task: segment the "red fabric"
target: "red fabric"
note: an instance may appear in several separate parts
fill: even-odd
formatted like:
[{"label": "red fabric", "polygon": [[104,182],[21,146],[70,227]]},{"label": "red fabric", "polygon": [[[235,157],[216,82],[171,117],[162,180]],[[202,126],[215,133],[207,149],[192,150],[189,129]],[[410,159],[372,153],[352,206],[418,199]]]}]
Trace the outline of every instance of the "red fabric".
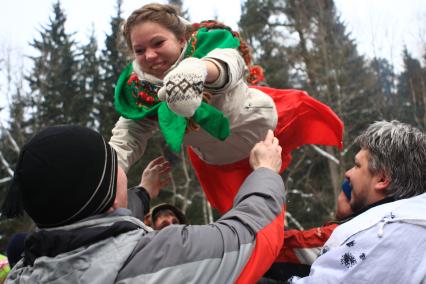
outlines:
[{"label": "red fabric", "polygon": [[201,160],[189,146],[188,149],[188,154],[196,175],[205,194],[212,207],[216,208],[219,212],[224,213],[231,209],[234,199],[240,187],[246,178],[252,171],[252,170],[249,164],[248,158],[238,162],[231,164],[219,166],[208,164]]},{"label": "red fabric", "polygon": [[284,90],[265,87],[253,86],[252,88],[258,89],[272,97],[276,106],[278,114],[278,122],[274,134],[279,139],[283,154],[283,163],[282,170],[288,167],[291,160],[291,151],[305,144],[316,144],[321,145],[336,146],[342,150],[343,123],[330,107],[311,97],[304,91],[292,89]]},{"label": "red fabric", "polygon": [[[321,248],[328,239],[338,224],[331,224],[320,227],[314,228],[307,230],[284,230],[284,244],[275,262],[282,262],[300,264],[301,262],[295,253],[295,249]],[[305,264],[312,264],[310,263],[302,263]]]},{"label": "red fabric", "polygon": [[[252,88],[258,89],[271,96],[275,102],[278,114],[278,122],[273,134],[277,137],[282,148],[282,157],[283,161],[282,165],[281,172],[287,168],[291,160],[291,151],[305,144],[316,144],[342,147],[343,123],[338,117],[329,107],[306,94],[308,93],[298,90],[282,90],[257,86]],[[232,206],[235,195],[245,179],[252,171],[247,158],[238,162],[224,166],[210,165],[201,160],[193,151],[189,149],[189,156],[196,174],[205,193],[211,205],[223,213],[229,210]]]},{"label": "red fabric", "polygon": [[256,243],[252,253],[247,263],[235,283],[256,283],[270,267],[276,258],[282,246],[284,238],[284,230],[283,232],[284,222],[285,208],[283,207],[281,212],[274,221],[261,230],[256,235]]}]

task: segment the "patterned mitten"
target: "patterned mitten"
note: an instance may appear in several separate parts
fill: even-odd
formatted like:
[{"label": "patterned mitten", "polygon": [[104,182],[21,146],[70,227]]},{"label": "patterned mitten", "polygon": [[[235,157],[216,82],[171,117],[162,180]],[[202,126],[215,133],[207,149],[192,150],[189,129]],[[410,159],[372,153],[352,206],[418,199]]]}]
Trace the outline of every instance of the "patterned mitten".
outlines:
[{"label": "patterned mitten", "polygon": [[168,107],[177,114],[186,117],[192,117],[202,101],[202,97],[204,86],[204,82],[207,75],[207,69],[204,62],[202,60],[191,57],[186,59],[185,59],[174,69],[165,76],[164,80],[164,86],[159,90],[158,95],[159,99],[167,102]]}]

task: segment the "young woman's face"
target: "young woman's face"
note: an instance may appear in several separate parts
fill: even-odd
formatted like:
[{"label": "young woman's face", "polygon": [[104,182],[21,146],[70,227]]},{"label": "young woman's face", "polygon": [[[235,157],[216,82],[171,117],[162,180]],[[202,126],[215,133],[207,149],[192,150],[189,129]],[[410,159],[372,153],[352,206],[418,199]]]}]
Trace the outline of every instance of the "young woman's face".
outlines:
[{"label": "young woman's face", "polygon": [[153,22],[144,22],[134,26],[130,32],[130,36],[133,52],[137,62],[143,71],[161,79],[164,77],[165,73],[176,61],[179,57],[185,44],[185,38],[177,39],[173,32],[167,29],[161,25]]}]

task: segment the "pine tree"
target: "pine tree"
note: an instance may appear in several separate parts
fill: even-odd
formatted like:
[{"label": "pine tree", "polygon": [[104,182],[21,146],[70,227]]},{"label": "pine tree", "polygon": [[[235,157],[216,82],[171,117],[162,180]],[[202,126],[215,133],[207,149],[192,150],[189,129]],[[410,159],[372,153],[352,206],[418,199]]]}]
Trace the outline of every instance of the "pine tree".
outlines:
[{"label": "pine tree", "polygon": [[[10,172],[14,170],[18,157],[19,151],[22,146],[28,139],[31,135],[31,127],[27,122],[25,116],[27,112],[28,102],[28,96],[23,90],[22,86],[23,82],[20,75],[15,87],[14,94],[11,96],[10,113],[9,123],[7,129],[0,129],[0,153],[8,164],[9,168],[7,169],[3,162],[0,165],[0,204],[3,204],[3,201],[5,194],[9,188],[12,177]],[[5,251],[7,243],[13,233],[21,231],[28,231],[32,226],[32,222],[29,217],[25,216],[26,217],[9,220],[0,220],[0,251]]]},{"label": "pine tree", "polygon": [[99,112],[98,124],[99,126],[99,132],[108,139],[111,135],[111,130],[119,117],[114,108],[114,90],[120,74],[123,69],[129,62],[129,58],[125,41],[121,33],[121,26],[124,20],[121,15],[122,0],[117,0],[116,5],[116,15],[112,18],[110,23],[111,27],[111,33],[106,36],[105,43],[105,47],[102,51],[101,58],[102,73],[101,82],[101,92],[99,98],[97,108]]},{"label": "pine tree", "polygon": [[413,58],[405,47],[403,53],[404,71],[399,75],[398,96],[399,104],[402,110],[401,119],[402,120],[424,129],[426,128],[426,74],[425,70],[417,59]]},{"label": "pine tree", "polygon": [[269,21],[274,15],[276,1],[268,0],[247,0],[242,7],[242,11],[239,26],[243,37],[253,49],[253,55],[254,63],[259,65],[264,68],[266,81],[268,85],[278,88],[291,88],[289,80],[289,71],[290,67],[287,58],[287,51],[283,44],[286,36],[273,28],[277,25],[275,21]]},{"label": "pine tree", "polygon": [[[243,33],[253,47],[258,62],[263,62],[267,78],[272,87],[298,88],[307,91],[310,95],[327,104],[341,117],[345,124],[344,144],[349,146],[344,157],[335,149],[328,146],[324,149],[339,160],[339,165],[320,156],[314,148],[304,147],[294,152],[294,161],[284,176],[288,188],[303,188],[305,193],[311,192],[316,200],[308,202],[302,198],[295,207],[289,206],[294,214],[308,223],[322,215],[326,220],[333,211],[326,208],[331,208],[339,191],[344,172],[351,162],[354,149],[350,146],[355,135],[368,124],[380,116],[381,97],[379,96],[377,78],[363,57],[358,54],[355,43],[346,31],[346,27],[339,18],[333,0],[302,1],[298,0],[263,0],[259,1],[247,0],[243,6],[240,23]],[[313,206],[318,209],[310,217],[306,210]],[[267,74],[272,71],[274,75]]]},{"label": "pine tree", "polygon": [[[9,117],[7,119],[0,118],[0,202],[3,198],[3,195],[6,191],[9,185],[17,161],[20,148],[31,134],[31,128],[28,123],[28,118],[29,96],[25,93],[23,85],[24,85],[23,67],[22,63],[17,59],[23,57],[19,53],[16,60],[12,59],[13,50],[8,49],[4,59],[0,61],[4,64],[5,78],[4,85],[2,89],[2,94],[8,98],[9,104]],[[2,231],[0,227],[0,232]]]},{"label": "pine tree", "polygon": [[396,88],[396,75],[393,67],[386,58],[379,58],[375,57],[371,62],[371,67],[374,71],[380,85],[381,93],[386,96],[389,97],[395,94]]},{"label": "pine tree", "polygon": [[[355,44],[346,31],[346,27],[337,15],[333,0],[309,1],[302,1],[292,0],[287,2],[286,14],[299,40],[295,50],[296,58],[302,59],[298,64],[304,67],[304,73],[306,77],[305,86],[309,93],[333,108],[345,124],[345,135],[343,140],[345,147],[345,155],[341,155],[335,148],[325,147],[326,151],[339,159],[339,166],[330,160],[319,159],[309,155],[312,167],[311,187],[322,185],[324,191],[321,192],[323,196],[330,192],[327,183],[331,181],[333,195],[330,201],[324,200],[324,204],[333,204],[335,199],[341,190],[340,185],[345,172],[352,164],[355,149],[351,146],[355,136],[370,123],[380,117],[380,109],[382,97],[379,97],[377,79],[371,69],[367,68],[366,60],[358,52]],[[304,171],[300,171],[300,175],[304,176]]]},{"label": "pine tree", "polygon": [[[27,112],[29,105],[29,95],[24,92],[22,85],[16,87],[16,93],[12,97],[12,102],[10,108],[9,130],[10,134],[16,142],[16,146],[11,146],[14,148],[22,146],[28,139],[31,134],[32,136],[32,126],[28,124],[28,118],[24,117]],[[17,152],[16,157],[17,159]]]},{"label": "pine tree", "polygon": [[394,119],[399,116],[400,108],[398,101],[397,91],[396,87],[397,83],[397,76],[392,65],[391,65],[387,59],[383,58],[379,58],[375,57],[370,63],[370,68],[374,74],[374,77],[377,78],[377,91],[384,100],[378,101],[383,104],[380,108],[383,118],[389,120]]},{"label": "pine tree", "polygon": [[98,54],[97,55],[98,48],[94,30],[93,28],[87,44],[81,47],[81,58],[79,62],[79,73],[78,71],[79,78],[78,83],[79,81],[80,103],[80,108],[79,112],[82,117],[82,120],[87,122],[88,127],[96,128],[99,126],[97,123],[100,112],[96,107],[99,103],[101,94],[100,61]]},{"label": "pine tree", "polygon": [[41,40],[35,39],[31,45],[36,49],[39,55],[31,58],[34,64],[31,74],[27,78],[33,94],[33,104],[35,111],[33,115],[35,128],[39,129],[46,126],[55,124],[80,123],[79,118],[80,114],[78,111],[79,95],[76,72],[78,67],[75,55],[75,45],[71,34],[66,33],[65,28],[66,18],[59,1],[53,4],[53,17],[49,19],[49,23],[40,33]]}]

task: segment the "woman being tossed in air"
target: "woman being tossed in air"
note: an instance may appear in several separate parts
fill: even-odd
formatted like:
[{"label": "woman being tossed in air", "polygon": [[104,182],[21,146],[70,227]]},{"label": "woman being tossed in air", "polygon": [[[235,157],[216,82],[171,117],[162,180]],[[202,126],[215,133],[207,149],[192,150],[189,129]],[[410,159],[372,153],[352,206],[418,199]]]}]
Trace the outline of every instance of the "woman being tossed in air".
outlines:
[{"label": "woman being tossed in air", "polygon": [[179,17],[172,5],[148,4],[134,11],[125,22],[123,34],[135,60],[125,68],[118,81],[115,92],[115,108],[121,116],[112,131],[113,135],[110,142],[117,152],[120,165],[126,172],[143,154],[149,139],[159,128],[172,151],[180,151],[182,144],[188,147],[189,155],[197,176],[211,204],[223,213],[231,208],[234,196],[243,181],[251,172],[248,157],[253,146],[264,138],[268,129],[272,129],[280,141],[284,160],[282,170],[288,166],[290,151],[304,144],[317,144],[341,146],[343,124],[331,109],[298,90],[282,90],[250,86],[262,79],[261,69],[252,66],[248,47],[238,34],[227,27],[214,21],[191,24]]}]

